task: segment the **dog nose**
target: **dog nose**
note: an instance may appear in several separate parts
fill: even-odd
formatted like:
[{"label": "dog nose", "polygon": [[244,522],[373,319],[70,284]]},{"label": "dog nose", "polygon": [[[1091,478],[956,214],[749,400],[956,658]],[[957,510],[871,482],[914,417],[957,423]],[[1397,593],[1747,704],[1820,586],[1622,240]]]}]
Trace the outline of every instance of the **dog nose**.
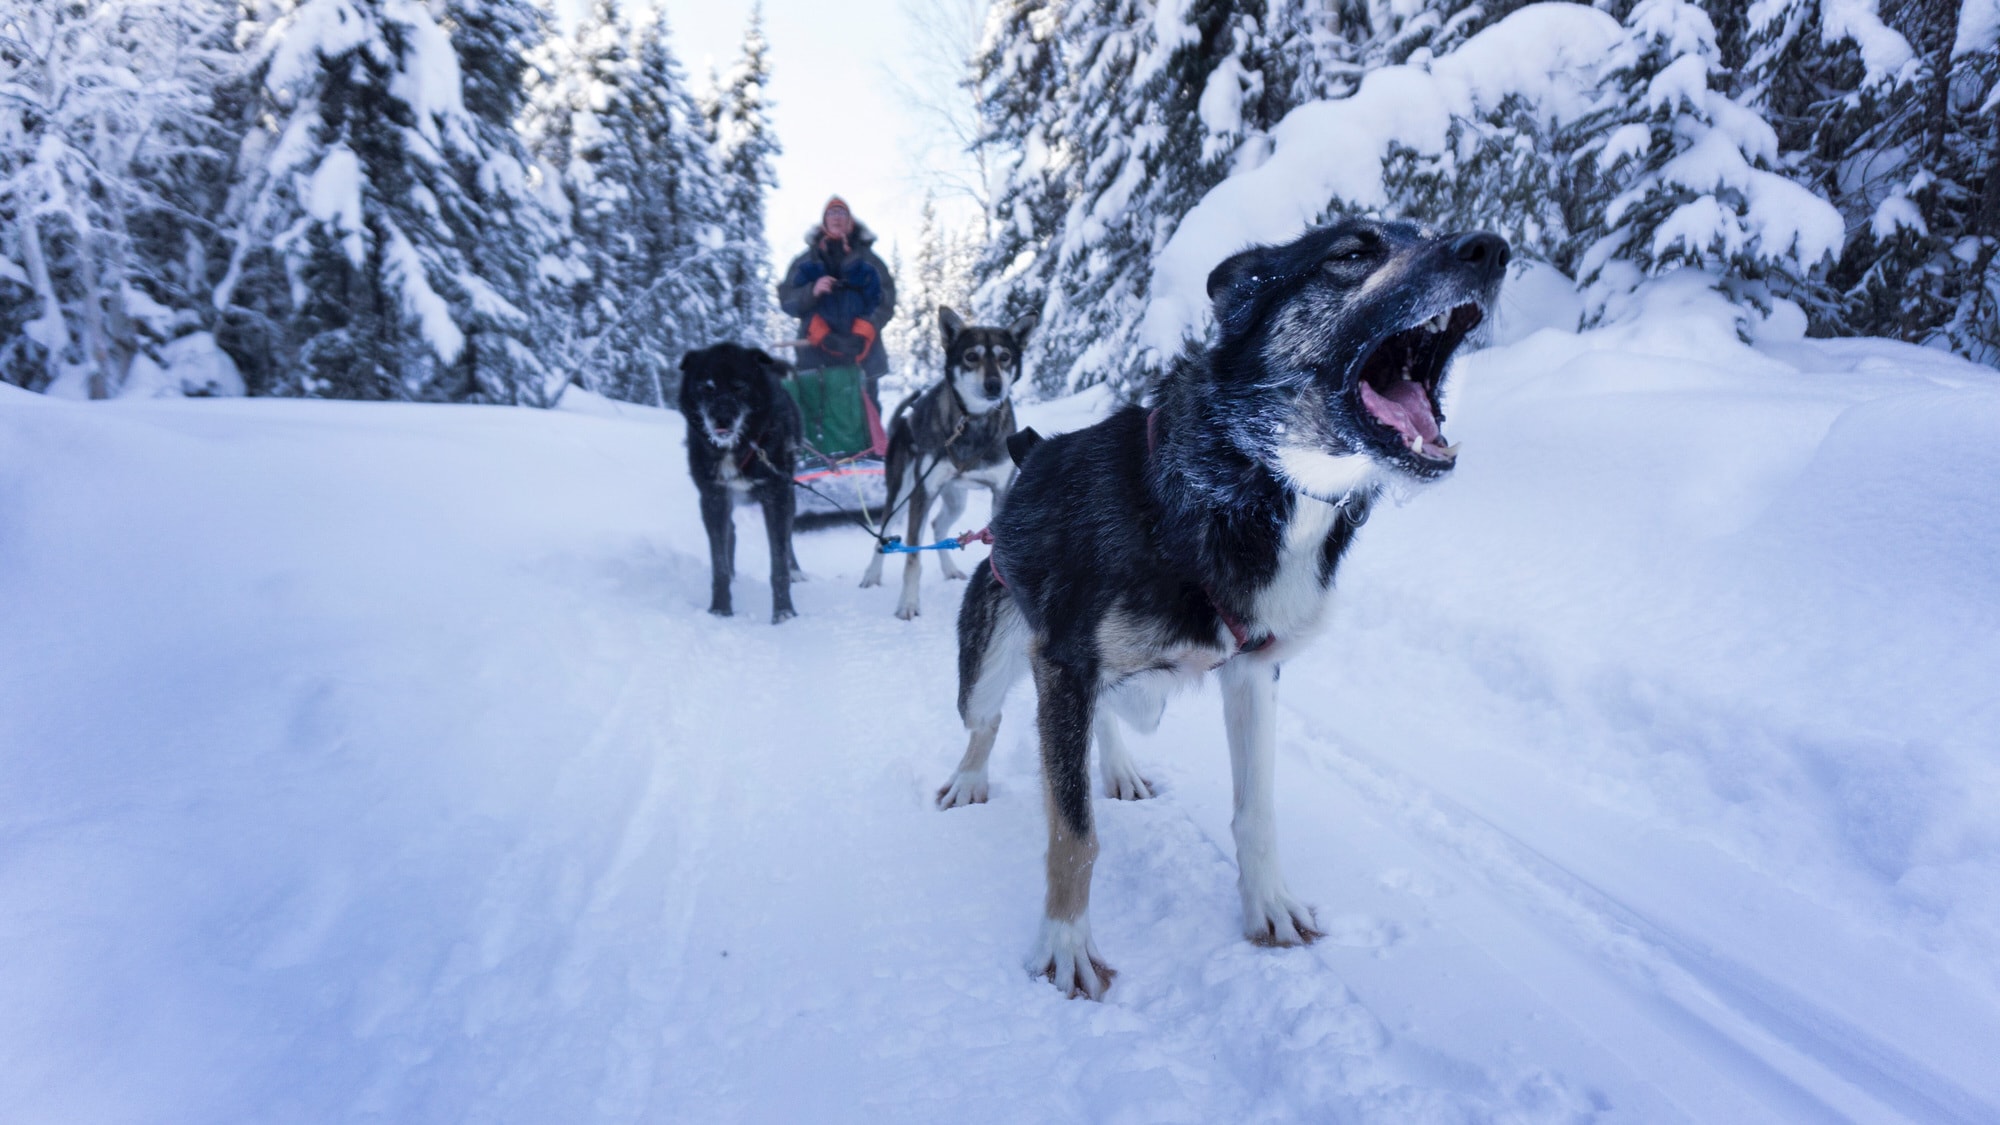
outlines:
[{"label": "dog nose", "polygon": [[1451,242],[1451,250],[1455,258],[1474,266],[1481,267],[1490,274],[1504,268],[1510,258],[1510,249],[1505,240],[1489,232],[1474,232],[1458,236]]}]

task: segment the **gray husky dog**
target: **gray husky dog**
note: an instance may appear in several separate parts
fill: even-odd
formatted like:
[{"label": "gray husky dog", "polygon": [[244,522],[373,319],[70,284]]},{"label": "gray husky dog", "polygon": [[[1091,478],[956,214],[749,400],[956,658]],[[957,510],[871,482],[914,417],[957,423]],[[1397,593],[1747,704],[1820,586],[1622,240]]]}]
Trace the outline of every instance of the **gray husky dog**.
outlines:
[{"label": "gray husky dog", "polygon": [[[923,520],[933,500],[941,501],[933,529],[939,540],[953,533],[971,484],[990,490],[997,511],[1016,472],[1005,442],[1017,430],[1010,394],[1021,373],[1021,353],[1038,318],[1030,313],[1003,327],[970,326],[951,308],[940,306],[938,315],[945,355],[945,378],[939,383],[904,400],[892,415],[886,466],[887,513],[907,507],[907,544],[921,544]],[[908,621],[919,614],[920,554],[905,555],[903,585],[895,616]],[[864,589],[881,584],[884,556],[878,551],[871,559],[860,584]],[[945,579],[966,578],[946,551],[937,554]]]},{"label": "gray husky dog", "polygon": [[1127,407],[1094,426],[1035,443],[1028,432],[1014,442],[1020,473],[993,524],[994,550],[967,590],[959,615],[959,709],[971,741],[947,789],[982,794],[1007,688],[1025,672],[1033,674],[1049,833],[1045,911],[1029,969],[1070,995],[1102,996],[1113,975],[1092,942],[1087,906],[1097,844],[1085,766],[1090,738],[1107,706],[1142,731],[1155,730],[1174,681],[1219,673],[1234,783],[1234,830],[1245,933],[1255,943],[1291,946],[1317,938],[1313,913],[1289,894],[1279,865],[1274,817],[1275,697],[1280,662],[1300,650],[1319,628],[1340,560],[1383,488],[1438,479],[1452,472],[1458,451],[1441,434],[1440,391],[1452,353],[1493,307],[1510,253],[1505,241],[1489,233],[1436,234],[1410,224],[1349,220],[1312,231],[1289,244],[1245,250],[1218,265],[1206,283],[1217,325],[1213,344],[1182,353],[1167,370],[1153,408]]}]

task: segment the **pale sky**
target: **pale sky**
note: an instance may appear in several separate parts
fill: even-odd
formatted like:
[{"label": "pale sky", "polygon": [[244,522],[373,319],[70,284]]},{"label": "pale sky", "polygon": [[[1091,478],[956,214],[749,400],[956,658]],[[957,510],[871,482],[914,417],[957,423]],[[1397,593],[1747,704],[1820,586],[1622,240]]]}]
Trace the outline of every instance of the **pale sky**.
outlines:
[{"label": "pale sky", "polygon": [[[770,45],[772,119],[784,151],[777,161],[779,185],[768,200],[767,225],[778,269],[803,247],[803,232],[817,221],[824,202],[832,193],[845,197],[857,217],[876,231],[884,260],[898,241],[906,256],[913,255],[923,192],[915,156],[926,121],[897,82],[918,82],[920,41],[905,4],[949,3],[953,0],[764,0],[765,32]],[[663,0],[677,52],[698,89],[703,87],[711,64],[723,70],[736,58],[752,0]],[[568,19],[583,9],[584,0],[561,0],[561,13]]]}]

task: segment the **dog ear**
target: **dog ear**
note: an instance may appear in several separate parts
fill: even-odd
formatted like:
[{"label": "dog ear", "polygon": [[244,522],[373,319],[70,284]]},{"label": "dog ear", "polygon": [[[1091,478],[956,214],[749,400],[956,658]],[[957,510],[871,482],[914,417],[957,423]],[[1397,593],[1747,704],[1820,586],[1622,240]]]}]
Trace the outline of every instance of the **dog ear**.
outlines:
[{"label": "dog ear", "polygon": [[1038,324],[1039,318],[1038,313],[1030,312],[1017,319],[1008,326],[1007,332],[1014,340],[1017,346],[1024,344],[1031,333]]},{"label": "dog ear", "polygon": [[696,353],[692,351],[683,352],[678,364],[679,370],[685,374],[690,373],[690,362],[694,357]]},{"label": "dog ear", "polygon": [[753,348],[750,353],[761,365],[769,367],[778,365],[778,361],[773,357],[763,350],[759,348]]},{"label": "dog ear", "polygon": [[1005,444],[1011,459],[1017,467],[1024,463],[1029,453],[1044,440],[1039,433],[1031,427],[1023,427],[1005,439]]},{"label": "dog ear", "polygon": [[943,346],[948,350],[958,335],[964,331],[966,324],[963,318],[949,307],[940,305],[938,309],[938,317],[941,330]]},{"label": "dog ear", "polygon": [[1279,263],[1277,249],[1259,246],[1237,253],[1216,266],[1208,277],[1206,286],[1217,322],[1224,335],[1235,335],[1247,330],[1255,314],[1259,299],[1277,279]]}]

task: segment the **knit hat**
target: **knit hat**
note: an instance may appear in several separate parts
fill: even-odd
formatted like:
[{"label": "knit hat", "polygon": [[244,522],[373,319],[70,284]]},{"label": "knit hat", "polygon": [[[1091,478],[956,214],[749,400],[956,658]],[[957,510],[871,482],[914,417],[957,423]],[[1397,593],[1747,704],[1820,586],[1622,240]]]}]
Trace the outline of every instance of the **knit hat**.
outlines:
[{"label": "knit hat", "polygon": [[852,212],[846,201],[837,195],[833,195],[829,199],[822,209],[822,222],[828,214],[837,209],[847,214],[852,219]]}]

